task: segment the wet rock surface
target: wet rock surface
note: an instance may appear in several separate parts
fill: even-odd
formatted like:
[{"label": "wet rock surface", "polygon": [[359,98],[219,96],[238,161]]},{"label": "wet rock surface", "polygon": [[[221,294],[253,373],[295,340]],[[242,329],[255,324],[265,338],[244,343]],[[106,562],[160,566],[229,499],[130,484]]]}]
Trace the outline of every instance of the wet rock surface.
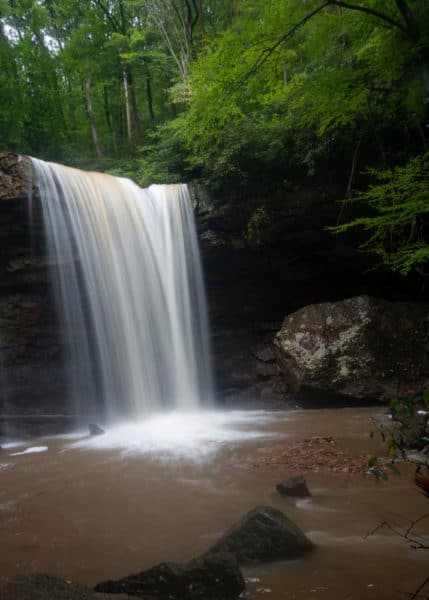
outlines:
[{"label": "wet rock surface", "polygon": [[276,486],[277,491],[280,495],[294,497],[305,497],[312,496],[307,486],[305,479],[302,475],[298,475],[300,476],[292,477],[285,481],[279,482]]},{"label": "wet rock surface", "polygon": [[208,554],[232,553],[240,564],[248,564],[254,562],[269,562],[284,559],[293,559],[304,555],[314,548],[313,544],[297,526],[280,511],[270,506],[258,506],[251,510],[237,523],[232,526],[210,550]]},{"label": "wet rock surface", "polygon": [[92,436],[96,436],[103,435],[106,433],[101,427],[96,424],[91,423],[91,424],[88,425],[89,434]]},{"label": "wet rock surface", "polygon": [[[357,251],[358,241],[353,235],[333,236],[325,228],[338,222],[338,205],[334,198],[341,198],[343,191],[336,188],[324,189],[320,187],[279,193],[279,201],[270,223],[257,246],[243,239],[243,211],[233,211],[234,199],[227,198],[228,190],[214,202],[197,189],[201,201],[195,200],[196,214],[213,337],[214,368],[220,397],[227,406],[259,404],[271,408],[276,407],[295,406],[297,400],[302,405],[343,405],[351,398],[345,394],[332,398],[331,391],[323,400],[319,398],[319,389],[297,399],[291,392],[289,382],[284,380],[282,371],[270,360],[273,339],[280,328],[285,316],[307,305],[355,296],[363,293],[400,300],[418,296],[419,292],[413,282],[386,272],[372,270],[372,257]],[[349,207],[345,207],[344,219],[352,218]]]},{"label": "wet rock surface", "polygon": [[239,597],[245,586],[243,578],[234,558],[229,555],[215,555],[195,559],[187,563],[182,564],[174,563],[161,563],[146,571],[131,575],[116,581],[108,581],[100,583],[95,586],[95,591],[106,593],[122,593],[147,599],[168,600],[233,600]]},{"label": "wet rock surface", "polygon": [[[42,218],[36,192],[32,188],[31,176],[32,170],[29,158],[10,153],[0,152],[0,378],[2,382],[0,399],[3,414],[64,413],[65,375],[63,368],[61,333],[57,322],[51,290],[46,257]],[[33,201],[29,201],[29,192],[33,193]]]},{"label": "wet rock surface", "polygon": [[14,200],[27,197],[29,191],[32,187],[31,178],[31,163],[29,157],[2,151],[0,153],[0,201],[9,200]]},{"label": "wet rock surface", "polygon": [[385,400],[418,392],[429,386],[429,348],[428,343],[429,321],[429,305],[404,302],[390,302],[367,296],[359,296],[338,302],[309,305],[287,316],[274,341],[278,363],[288,384],[297,395],[312,389],[358,398]]},{"label": "wet rock surface", "polygon": [[90,589],[65,579],[50,575],[42,574],[36,574],[32,575],[21,575],[6,581],[0,581],[0,598],[3,600],[94,600],[94,592]]}]

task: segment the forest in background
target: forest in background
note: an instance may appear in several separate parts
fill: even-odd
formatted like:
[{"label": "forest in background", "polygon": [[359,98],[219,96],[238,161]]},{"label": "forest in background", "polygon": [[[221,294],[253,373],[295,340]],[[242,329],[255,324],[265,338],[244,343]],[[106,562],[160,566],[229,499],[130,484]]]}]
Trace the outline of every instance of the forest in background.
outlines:
[{"label": "forest in background", "polygon": [[340,231],[357,226],[366,232],[361,239],[368,249],[378,254],[384,264],[405,274],[414,269],[424,275],[429,253],[425,230],[429,211],[428,138],[429,87],[429,2],[417,0],[213,0],[0,0],[0,137],[2,148],[80,167],[97,169],[131,177],[142,185],[198,180],[214,192],[228,189],[243,215],[243,231],[255,239],[270,220],[271,204],[300,187],[340,184],[345,201],[359,201],[367,207],[355,221],[340,225]]}]

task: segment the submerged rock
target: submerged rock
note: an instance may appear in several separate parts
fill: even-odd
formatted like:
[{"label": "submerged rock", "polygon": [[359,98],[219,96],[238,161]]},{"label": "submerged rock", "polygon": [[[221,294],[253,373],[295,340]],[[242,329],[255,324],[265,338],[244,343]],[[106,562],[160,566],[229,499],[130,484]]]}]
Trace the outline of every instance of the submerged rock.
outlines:
[{"label": "submerged rock", "polygon": [[303,497],[312,496],[308,489],[306,481],[304,477],[300,475],[288,479],[288,480],[280,482],[275,486],[279,494],[286,496],[297,497]]},{"label": "submerged rock", "polygon": [[93,436],[102,435],[106,433],[103,429],[96,424],[89,424],[88,427],[90,435]]},{"label": "submerged rock", "polygon": [[314,545],[297,526],[280,511],[270,506],[258,506],[251,510],[237,523],[231,527],[209,551],[210,554],[223,553],[230,553],[234,555],[239,563],[243,564],[257,561],[268,562],[283,559],[290,559],[300,557],[313,549]]},{"label": "submerged rock", "polygon": [[125,593],[131,595],[160,600],[233,600],[239,597],[245,586],[243,577],[233,557],[226,555],[217,555],[198,558],[184,564],[174,563],[161,563],[146,571],[131,575],[119,580],[102,582],[95,586],[95,591],[112,594]]},{"label": "submerged rock", "polygon": [[277,361],[292,391],[296,393],[308,390],[325,391],[360,399],[373,399],[382,400],[417,392],[429,386],[429,360],[428,345],[429,307],[425,304],[402,302],[391,302],[367,296],[358,296],[338,302],[309,305],[287,316],[274,340]]}]

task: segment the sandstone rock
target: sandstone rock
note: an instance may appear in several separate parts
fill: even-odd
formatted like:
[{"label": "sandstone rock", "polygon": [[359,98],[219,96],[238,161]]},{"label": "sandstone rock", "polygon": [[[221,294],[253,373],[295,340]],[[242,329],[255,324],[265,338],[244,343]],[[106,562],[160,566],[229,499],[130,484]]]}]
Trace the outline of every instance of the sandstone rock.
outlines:
[{"label": "sandstone rock", "polygon": [[357,296],[340,302],[317,304],[307,306],[287,316],[274,340],[277,362],[293,392],[297,393],[306,389],[323,390],[362,399],[376,399],[381,400],[414,393],[429,386],[429,354],[428,350],[429,308],[426,304],[399,302],[395,303],[366,296]]},{"label": "sandstone rock", "polygon": [[285,496],[298,497],[304,497],[311,496],[306,483],[305,478],[301,475],[299,475],[282,482],[279,482],[276,486],[278,493]]},{"label": "sandstone rock", "polygon": [[146,571],[132,575],[116,581],[108,581],[97,584],[94,591],[112,594],[120,593],[160,600],[233,600],[239,597],[245,586],[241,572],[232,556],[224,555],[216,555],[198,558],[184,564],[170,563],[161,563]]},{"label": "sandstone rock", "polygon": [[32,186],[31,179],[31,165],[29,157],[1,151],[0,154],[0,201],[27,197],[28,193]]},{"label": "sandstone rock", "polygon": [[231,527],[209,551],[210,554],[223,553],[232,553],[240,564],[250,563],[256,561],[266,562],[299,557],[311,551],[314,547],[312,543],[299,528],[280,511],[269,506],[258,506],[249,512],[237,523]]}]

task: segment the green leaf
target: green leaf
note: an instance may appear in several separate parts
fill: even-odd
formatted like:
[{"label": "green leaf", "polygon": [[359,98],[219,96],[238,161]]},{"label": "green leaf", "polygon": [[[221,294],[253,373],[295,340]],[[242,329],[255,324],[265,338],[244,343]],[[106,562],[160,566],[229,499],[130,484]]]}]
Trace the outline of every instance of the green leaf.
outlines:
[{"label": "green leaf", "polygon": [[376,465],[378,461],[378,457],[371,457],[368,461],[368,466],[369,468],[373,468]]}]

